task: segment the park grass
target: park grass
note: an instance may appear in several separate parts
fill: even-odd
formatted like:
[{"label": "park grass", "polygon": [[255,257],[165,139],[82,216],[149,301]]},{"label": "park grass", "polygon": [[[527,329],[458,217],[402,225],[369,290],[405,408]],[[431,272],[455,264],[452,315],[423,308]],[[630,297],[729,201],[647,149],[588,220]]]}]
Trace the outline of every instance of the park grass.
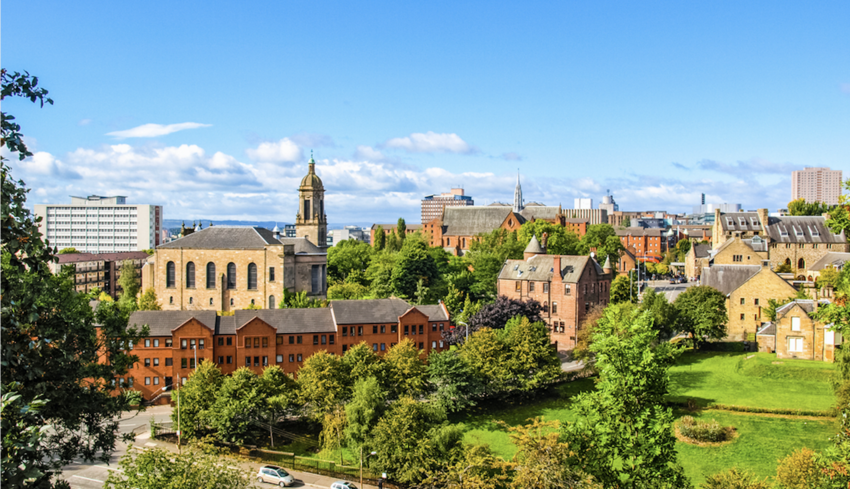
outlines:
[{"label": "park grass", "polygon": [[835,399],[831,381],[835,373],[835,366],[830,363],[805,360],[777,360],[775,354],[763,353],[699,352],[687,351],[680,359],[677,365],[670,369],[670,401],[685,402],[692,399],[700,406],[706,406],[711,403],[774,409],[827,410],[834,406]]}]

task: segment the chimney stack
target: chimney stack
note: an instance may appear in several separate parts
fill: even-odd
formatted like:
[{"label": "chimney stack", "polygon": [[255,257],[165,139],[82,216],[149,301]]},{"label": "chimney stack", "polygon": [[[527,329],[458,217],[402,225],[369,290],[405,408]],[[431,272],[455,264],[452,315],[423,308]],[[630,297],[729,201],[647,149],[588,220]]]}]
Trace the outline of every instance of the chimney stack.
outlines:
[{"label": "chimney stack", "polygon": [[546,252],[547,254],[548,246],[547,248],[548,238],[548,233],[543,232],[541,245],[543,249],[545,255]]}]

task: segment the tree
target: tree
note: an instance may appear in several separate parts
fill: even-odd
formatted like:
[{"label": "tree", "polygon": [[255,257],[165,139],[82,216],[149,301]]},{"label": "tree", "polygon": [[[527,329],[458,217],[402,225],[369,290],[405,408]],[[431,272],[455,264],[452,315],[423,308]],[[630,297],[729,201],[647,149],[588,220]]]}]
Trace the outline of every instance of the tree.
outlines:
[{"label": "tree", "polygon": [[189,438],[196,437],[209,423],[210,410],[215,402],[224,379],[224,377],[215,362],[202,360],[194,371],[190,373],[187,381],[174,392],[175,399],[180,405],[180,410],[173,410],[171,417],[177,430],[181,430],[183,435]]},{"label": "tree", "polygon": [[631,227],[631,221],[630,217],[626,216],[622,221],[621,227],[626,228]]},{"label": "tree", "polygon": [[369,289],[358,283],[341,282],[330,286],[328,289],[328,299],[333,300],[345,300],[362,299],[368,296],[369,292]]},{"label": "tree", "polygon": [[673,414],[664,399],[668,392],[668,368],[675,363],[679,350],[668,342],[657,342],[649,311],[640,311],[632,306],[611,304],[607,307],[600,321],[590,349],[595,355],[599,377],[594,391],[578,395],[574,403],[579,420],[565,425],[561,432],[561,441],[568,443],[571,451],[570,465],[578,465],[606,487],[651,487],[676,488],[691,487],[677,460],[676,439],[673,433]]},{"label": "tree", "polygon": [[342,368],[346,374],[349,385],[354,385],[358,380],[373,377],[380,380],[384,377],[384,366],[377,354],[365,342],[361,341],[358,345],[353,345],[346,351],[341,360]]},{"label": "tree", "polygon": [[619,252],[625,249],[613,226],[606,224],[595,224],[588,226],[586,234],[581,239],[579,248],[582,254],[589,254],[594,249],[596,250],[597,260],[603,264],[606,258],[610,259],[614,263],[619,259]]},{"label": "tree", "polygon": [[130,450],[119,462],[119,470],[110,470],[104,486],[108,489],[177,489],[188,487],[203,489],[248,489],[250,473],[229,463],[222,463],[222,459],[227,453],[222,449],[218,450],[209,445],[194,445],[179,454],[157,447],[144,450]]},{"label": "tree", "polygon": [[442,352],[434,351],[428,356],[427,369],[428,380],[432,388],[431,401],[446,412],[456,412],[475,405],[473,398],[483,390],[473,371],[456,350],[447,350]]},{"label": "tree", "polygon": [[392,270],[392,285],[396,294],[402,297],[411,298],[415,296],[420,279],[425,287],[437,282],[438,278],[436,265],[433,259],[427,252],[427,247],[422,240],[409,239],[405,241]]},{"label": "tree", "polygon": [[[469,318],[470,333],[483,328],[502,329],[511,318],[518,316],[526,317],[534,323],[542,320],[541,314],[542,310],[541,304],[535,300],[531,299],[525,302],[517,299],[511,299],[505,296],[499,296],[494,303],[485,305],[475,314]],[[444,332],[443,337],[451,344],[457,344],[463,341],[466,335],[466,328],[457,328],[453,330]]]},{"label": "tree", "polygon": [[683,259],[688,253],[692,247],[691,243],[689,239],[683,239],[678,241],[676,245],[676,249],[679,255],[680,259]]},{"label": "tree", "polygon": [[639,308],[643,311],[649,311],[653,320],[653,328],[658,334],[660,340],[667,340],[674,336],[677,319],[677,310],[673,305],[669,303],[664,293],[658,293],[652,288],[647,288],[643,294],[642,301]]},{"label": "tree", "polygon": [[119,298],[119,305],[123,308],[132,311],[137,309],[137,298],[140,288],[140,283],[136,268],[131,260],[124,260],[121,267],[120,276],[117,281],[118,285],[122,288],[122,292]]},{"label": "tree", "polygon": [[544,233],[548,235],[546,242],[546,253],[557,255],[578,255],[580,246],[579,238],[576,234],[568,230],[563,226],[558,225],[542,220],[524,222],[518,232],[517,237],[519,242],[523,245],[523,249],[527,246],[533,235],[537,238],[539,242],[543,243],[543,237]]},{"label": "tree", "polygon": [[510,388],[525,394],[550,384],[558,378],[561,372],[561,364],[556,351],[552,348],[550,336],[547,327],[542,321],[532,322],[525,316],[517,316],[508,321],[504,329],[498,332],[500,339],[505,345],[506,353],[502,364],[494,367],[502,369],[510,380]]},{"label": "tree", "polygon": [[637,280],[630,270],[629,275],[619,275],[612,281],[609,294],[609,303],[616,304],[627,302],[636,303],[638,299],[639,295],[637,284]]},{"label": "tree", "polygon": [[80,253],[76,248],[72,247],[66,247],[61,249],[60,249],[57,254],[76,254]]},{"label": "tree", "polygon": [[403,244],[406,238],[406,224],[404,218],[399,218],[397,222],[397,226],[396,231],[400,245],[404,245]]},{"label": "tree", "polygon": [[386,245],[386,235],[382,226],[378,225],[375,229],[374,236],[375,236],[373,246],[376,251],[381,251],[385,249]]},{"label": "tree", "polygon": [[394,293],[393,280],[393,271],[397,258],[396,254],[389,251],[384,251],[374,256],[366,274],[370,284],[370,292],[372,297],[377,299],[390,297]]},{"label": "tree", "polygon": [[384,357],[388,385],[390,386],[390,392],[393,397],[410,396],[417,396],[423,391],[425,384],[425,366],[420,359],[420,352],[416,347],[414,342],[408,338],[404,338],[401,342],[391,347]]},{"label": "tree", "polygon": [[689,288],[678,296],[673,303],[676,310],[676,331],[691,334],[693,348],[698,348],[705,339],[722,339],[726,334],[726,324],[728,320],[724,294],[709,286],[695,286]]},{"label": "tree", "polygon": [[327,264],[327,273],[330,280],[336,282],[340,282],[345,281],[350,274],[355,271],[364,272],[369,267],[372,257],[376,251],[368,244],[359,240],[349,239],[336,244],[328,250]]},{"label": "tree", "polygon": [[586,368],[590,366],[588,360],[592,358],[592,354],[589,349],[592,342],[593,335],[595,334],[598,326],[598,321],[602,318],[604,310],[604,306],[595,303],[585,315],[578,329],[577,334],[576,345],[572,353],[572,359],[583,361],[587,364]]},{"label": "tree", "polygon": [[146,311],[149,310],[161,310],[161,306],[159,305],[155,290],[153,287],[148,287],[139,299],[138,310]]},{"label": "tree", "polygon": [[788,211],[791,216],[819,216],[830,211],[830,206],[822,202],[808,202],[802,198],[793,200],[788,203]]},{"label": "tree", "polygon": [[244,443],[254,421],[258,420],[261,415],[261,410],[264,406],[259,377],[249,367],[240,367],[232,375],[224,377],[213,404],[205,414],[205,418],[219,440],[240,445]]},{"label": "tree", "polygon": [[322,430],[320,434],[320,442],[322,449],[331,452],[339,450],[339,455],[340,465],[344,464],[342,449],[344,445],[344,436],[347,423],[346,416],[346,411],[342,405],[337,405],[330,411],[325,414],[322,423]]},{"label": "tree", "polygon": [[511,380],[508,372],[501,368],[509,354],[505,345],[500,339],[497,331],[489,328],[483,328],[472,334],[469,339],[460,346],[460,357],[472,372],[482,387],[482,393],[490,395],[505,391],[508,384]]},{"label": "tree", "polygon": [[307,296],[307,290],[293,293],[284,287],[283,292],[283,296],[278,306],[280,308],[318,308],[327,307],[327,301],[311,298]]},{"label": "tree", "polygon": [[498,229],[488,234],[482,234],[470,243],[470,250],[465,256],[469,257],[468,262],[472,269],[474,283],[469,287],[469,292],[473,294],[473,300],[491,299],[495,297],[497,277],[506,259],[522,259],[525,246],[518,239],[517,231],[509,232],[503,229]]},{"label": "tree", "polygon": [[354,386],[352,400],[345,405],[347,424],[345,431],[348,446],[356,451],[365,443],[372,430],[386,409],[386,395],[376,377],[368,377],[357,380]]},{"label": "tree", "polygon": [[324,350],[321,350],[308,357],[299,371],[297,379],[301,402],[307,405],[308,412],[315,420],[320,421],[324,419],[324,415],[346,399],[348,381],[341,358]]},{"label": "tree", "polygon": [[824,286],[828,286],[834,289],[837,286],[839,278],[839,271],[834,267],[831,264],[826,267],[822,269],[816,282],[816,284],[820,289]]},{"label": "tree", "polygon": [[530,424],[508,428],[511,441],[518,449],[512,461],[515,468],[514,480],[511,487],[520,488],[552,489],[570,488],[575,489],[602,489],[602,485],[593,482],[593,478],[572,467],[568,462],[572,451],[570,445],[559,440],[559,421],[544,422],[541,418],[533,418]]},{"label": "tree", "polygon": [[279,367],[274,365],[265,368],[259,378],[257,387],[260,401],[257,411],[269,426],[269,434],[271,445],[274,448],[274,438],[272,428],[284,414],[294,411],[298,406],[298,385],[294,379]]},{"label": "tree", "polygon": [[[0,333],[2,337],[0,370],[2,403],[2,472],[0,486],[51,487],[51,478],[73,459],[108,461],[117,439],[119,415],[139,400],[137,392],[118,389],[127,375],[129,366],[138,360],[128,347],[148,332],[127,327],[128,315],[113,304],[102,304],[94,313],[88,303],[88,297],[75,291],[71,276],[67,274],[53,275],[47,265],[55,259],[56,250],[38,231],[39,218],[34,218],[26,207],[27,190],[23,181],[15,181],[4,156],[0,161],[0,186],[2,190],[2,211],[0,215],[2,254],[0,278]],[[3,109],[13,104],[8,97],[21,97],[40,104],[53,103],[36,78],[26,73],[11,73],[1,70]],[[0,145],[20,160],[32,155],[24,143],[21,128],[12,115],[2,112]]]},{"label": "tree", "polygon": [[513,464],[506,462],[493,454],[487,445],[474,445],[464,447],[462,456],[454,462],[438,468],[434,471],[421,483],[416,486],[422,489],[503,489],[508,487],[512,477]]},{"label": "tree", "polygon": [[777,273],[791,273],[793,272],[792,267],[790,263],[781,263],[773,270]]}]

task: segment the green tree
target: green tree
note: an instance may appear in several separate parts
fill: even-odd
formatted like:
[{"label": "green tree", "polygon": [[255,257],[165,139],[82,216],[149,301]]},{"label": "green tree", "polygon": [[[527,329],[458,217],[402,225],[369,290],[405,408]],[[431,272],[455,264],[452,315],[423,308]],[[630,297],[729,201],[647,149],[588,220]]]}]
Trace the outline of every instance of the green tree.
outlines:
[{"label": "green tree", "polygon": [[504,370],[504,374],[510,379],[510,389],[523,393],[527,393],[550,384],[558,378],[561,372],[561,363],[556,352],[552,347],[549,332],[544,322],[531,322],[527,317],[518,316],[508,321],[504,329],[498,332],[499,338],[504,344],[507,353],[503,358],[503,364],[493,367]]},{"label": "green tree", "polygon": [[353,386],[358,380],[373,377],[380,380],[384,377],[383,370],[384,366],[376,353],[362,340],[359,344],[353,345],[346,351],[342,358],[342,368],[346,373],[349,384]]},{"label": "green tree", "polygon": [[258,380],[258,397],[260,402],[257,408],[259,414],[270,427],[269,434],[271,445],[274,448],[274,435],[271,429],[284,414],[294,412],[299,405],[298,400],[298,385],[293,378],[276,365],[273,365],[265,368]]},{"label": "green tree", "polygon": [[781,263],[776,267],[774,271],[777,273],[791,273],[793,272],[792,267],[790,263]]},{"label": "green tree", "polygon": [[60,249],[57,254],[76,254],[80,253],[76,248],[72,247],[66,247],[61,249]]},{"label": "green tree", "polygon": [[345,431],[348,446],[357,452],[364,443],[386,409],[386,395],[376,377],[359,378],[354,385],[352,400],[345,404],[345,408],[347,423]]},{"label": "green tree", "polygon": [[676,245],[676,249],[678,253],[680,260],[683,260],[690,250],[692,246],[690,240],[686,239],[681,239],[683,240],[678,241]]},{"label": "green tree", "polygon": [[307,297],[307,290],[293,293],[284,288],[283,291],[283,296],[278,306],[280,308],[318,308],[327,307],[327,301]]},{"label": "green tree", "polygon": [[346,413],[343,405],[337,405],[330,411],[325,414],[322,423],[322,430],[320,434],[320,444],[323,450],[330,452],[338,451],[340,464],[344,464],[343,452],[342,450],[345,440],[345,432],[347,424]]},{"label": "green tree", "polygon": [[428,356],[427,370],[428,380],[432,388],[431,401],[446,412],[456,412],[475,405],[474,397],[481,392],[482,387],[471,369],[466,363],[457,350],[447,350],[442,352],[434,351]]},{"label": "green tree", "polygon": [[347,391],[348,379],[340,357],[322,350],[308,357],[299,371],[297,379],[301,401],[307,405],[308,414],[318,421],[322,421],[325,414],[329,412],[337,405],[343,402],[347,397]]},{"label": "green tree", "polygon": [[132,450],[119,461],[119,470],[110,470],[104,486],[108,489],[180,489],[188,487],[203,489],[241,489],[248,488],[250,484],[250,473],[243,469],[234,467],[239,464],[221,463],[226,454],[225,450],[217,450],[207,445],[193,446],[179,454],[157,447],[144,450]]},{"label": "green tree", "polygon": [[200,431],[204,429],[209,423],[210,410],[215,402],[224,377],[215,362],[202,360],[195,370],[191,372],[185,384],[177,388],[174,392],[175,402],[179,402],[181,409],[172,411],[172,420],[177,430],[181,430],[183,435],[189,438],[197,437]]},{"label": "green tree", "polygon": [[640,307],[641,311],[649,311],[653,320],[653,327],[658,333],[659,339],[666,340],[670,338],[674,335],[677,321],[677,311],[675,307],[669,303],[664,293],[657,293],[653,288],[649,288],[644,291]]},{"label": "green tree", "polygon": [[819,289],[824,286],[828,286],[834,289],[837,286],[839,278],[839,272],[836,268],[830,265],[821,270],[818,278],[816,283]]},{"label": "green tree", "polygon": [[[50,487],[52,477],[73,459],[108,461],[117,439],[119,415],[139,399],[136,391],[128,392],[116,388],[127,375],[129,366],[138,360],[127,347],[147,332],[127,328],[128,315],[113,304],[102,304],[95,313],[89,305],[87,295],[76,293],[70,274],[52,275],[47,264],[55,260],[55,248],[38,231],[39,218],[34,218],[26,206],[27,189],[23,181],[15,181],[5,158],[0,159],[0,186],[2,190],[1,234],[2,255],[0,279],[0,333],[2,337],[0,370],[2,403],[2,472],[0,484],[5,487]],[[14,103],[8,98],[21,97],[41,105],[53,103],[36,78],[26,73],[11,73],[1,70],[3,110]],[[21,128],[12,115],[3,111],[0,144],[21,160],[32,155],[24,143]]]},{"label": "green tree", "polygon": [[467,364],[483,387],[485,393],[490,394],[502,392],[506,389],[507,383],[511,380],[508,373],[501,368],[509,354],[505,345],[500,339],[496,330],[488,328],[483,328],[471,334],[470,338],[463,343],[460,348],[460,355],[463,361]]},{"label": "green tree", "polygon": [[334,282],[340,282],[345,281],[352,272],[357,271],[363,272],[369,267],[373,255],[375,254],[375,250],[368,244],[358,240],[350,239],[341,242],[328,249],[327,266],[327,271],[329,279]]},{"label": "green tree", "polygon": [[367,271],[367,275],[370,285],[370,293],[372,297],[377,299],[390,297],[394,293],[393,280],[393,272],[398,255],[389,251],[385,251],[374,256],[371,265]]},{"label": "green tree", "polygon": [[161,310],[161,306],[159,305],[155,290],[153,287],[148,287],[139,299],[138,310],[146,311],[149,310]]},{"label": "green tree", "polygon": [[392,273],[392,283],[395,293],[401,297],[410,298],[415,297],[419,281],[422,280],[425,287],[437,282],[438,278],[436,265],[432,257],[428,254],[426,245],[420,240],[406,240],[395,262]]},{"label": "green tree", "polygon": [[137,296],[141,287],[139,278],[135,266],[131,260],[124,260],[121,265],[120,276],[117,281],[118,285],[123,289],[118,302],[121,307],[126,309],[132,311],[137,309]]},{"label": "green tree", "polygon": [[612,281],[609,294],[610,303],[615,304],[627,302],[637,303],[638,297],[638,292],[637,281],[632,271],[628,275],[619,275]]},{"label": "green tree", "polygon": [[251,429],[251,425],[261,417],[261,410],[264,406],[259,377],[249,367],[240,367],[232,375],[224,377],[214,402],[207,412],[205,417],[209,425],[215,432],[215,436],[220,440],[239,445],[243,444]]},{"label": "green tree", "polygon": [[644,487],[683,488],[691,486],[677,460],[676,439],[673,433],[673,413],[665,403],[669,383],[668,368],[675,363],[678,351],[670,342],[658,343],[649,311],[642,312],[631,305],[609,305],[599,323],[590,349],[595,355],[599,377],[594,391],[578,395],[573,405],[580,419],[563,427],[561,441],[568,443],[572,453],[570,465],[578,465],[606,487]]},{"label": "green tree", "polygon": [[760,480],[752,473],[734,467],[725,471],[715,474],[707,476],[705,482],[700,485],[700,489],[770,489],[770,485],[766,480]]},{"label": "green tree", "polygon": [[631,227],[631,221],[630,217],[626,216],[622,221],[622,223],[621,227],[626,228]]},{"label": "green tree", "polygon": [[403,245],[407,235],[406,228],[406,224],[404,218],[399,218],[397,222],[397,226],[396,231],[400,245]]},{"label": "green tree", "polygon": [[420,358],[420,351],[416,348],[415,343],[408,338],[404,338],[401,342],[391,347],[384,357],[384,362],[386,369],[386,374],[390,392],[393,397],[410,396],[417,396],[423,391],[425,384],[425,366]]},{"label": "green tree", "polygon": [[381,251],[385,249],[386,245],[386,235],[382,226],[378,225],[375,229],[374,236],[375,236],[374,240],[373,247],[376,251]]},{"label": "green tree", "polygon": [[788,203],[788,211],[791,216],[819,216],[830,211],[830,206],[822,202],[807,202],[804,198],[799,198]]},{"label": "green tree", "polygon": [[455,461],[435,470],[421,483],[417,487],[424,489],[507,489],[512,479],[513,464],[508,463],[493,454],[487,445],[474,445],[464,447],[462,456]]},{"label": "green tree", "polygon": [[514,488],[559,489],[563,488],[582,489],[602,489],[602,485],[593,482],[592,478],[569,464],[571,449],[570,445],[559,440],[559,421],[544,422],[541,418],[533,418],[529,424],[508,428],[511,441],[518,449],[512,461],[515,468],[514,479],[510,487]]},{"label": "green tree", "polygon": [[676,310],[677,321],[675,331],[691,334],[693,348],[698,348],[705,339],[722,339],[726,334],[726,324],[728,320],[724,294],[709,286],[695,286],[689,288],[678,296],[673,303]]},{"label": "green tree", "polygon": [[328,289],[328,299],[333,300],[346,300],[363,299],[369,295],[369,289],[358,283],[353,283],[341,282],[330,286]]},{"label": "green tree", "polygon": [[579,255],[580,242],[578,236],[564,227],[542,220],[524,222],[517,233],[518,241],[523,244],[523,249],[527,246],[530,241],[532,236],[535,236],[542,245],[544,232],[547,236],[547,254],[564,255]]},{"label": "green tree", "polygon": [[595,224],[588,226],[586,234],[581,239],[579,249],[582,254],[589,254],[594,249],[596,250],[597,260],[601,265],[608,257],[614,264],[618,261],[620,251],[625,249],[613,226],[606,224]]}]

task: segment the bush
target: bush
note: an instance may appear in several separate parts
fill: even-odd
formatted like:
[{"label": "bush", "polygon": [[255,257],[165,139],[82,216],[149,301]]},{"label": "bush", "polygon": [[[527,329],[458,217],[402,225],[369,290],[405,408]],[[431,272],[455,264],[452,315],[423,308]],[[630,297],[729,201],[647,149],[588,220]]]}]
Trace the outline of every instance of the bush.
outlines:
[{"label": "bush", "polygon": [[735,467],[724,472],[712,475],[707,477],[705,482],[700,487],[700,489],[770,489],[766,480],[758,480],[755,475],[745,471],[741,471]]},{"label": "bush", "polygon": [[692,416],[685,416],[680,419],[678,428],[681,435],[694,440],[702,442],[721,442],[729,439],[729,429],[720,425],[717,421],[713,419],[708,422],[694,419]]},{"label": "bush", "polygon": [[806,489],[819,479],[819,473],[817,465],[814,459],[815,452],[807,448],[803,448],[794,452],[778,462],[777,473],[776,479],[782,489]]}]

